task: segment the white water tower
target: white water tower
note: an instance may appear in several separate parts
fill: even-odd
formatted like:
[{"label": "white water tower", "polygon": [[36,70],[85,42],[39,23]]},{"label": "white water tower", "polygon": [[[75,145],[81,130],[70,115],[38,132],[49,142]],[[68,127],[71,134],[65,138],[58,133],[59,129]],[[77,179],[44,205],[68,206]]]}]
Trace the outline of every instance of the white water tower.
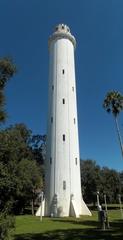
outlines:
[{"label": "white water tower", "polygon": [[46,164],[45,173],[46,171],[45,184],[46,189],[45,196],[45,211],[44,215],[49,216],[59,217],[70,216],[74,216],[79,217],[79,215],[91,215],[91,213],[84,202],[82,196],[81,190],[80,167],[79,142],[78,135],[77,105],[76,98],[75,64],[74,61],[74,52],[76,45],[76,41],[73,35],[72,36],[68,25],[60,24],[55,28],[55,32],[50,36],[49,41],[49,53],[50,57],[49,66],[49,102],[48,119],[47,142],[47,149]]}]

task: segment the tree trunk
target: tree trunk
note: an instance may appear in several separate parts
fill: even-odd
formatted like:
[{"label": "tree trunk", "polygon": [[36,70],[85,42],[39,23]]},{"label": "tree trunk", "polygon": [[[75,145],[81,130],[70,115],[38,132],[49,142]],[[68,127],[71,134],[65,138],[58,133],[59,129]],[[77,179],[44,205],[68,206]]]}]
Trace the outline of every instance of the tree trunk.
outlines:
[{"label": "tree trunk", "polygon": [[34,199],[32,197],[31,207],[32,205],[32,215],[34,215]]},{"label": "tree trunk", "polygon": [[116,127],[117,132],[120,145],[122,157],[123,159],[123,147],[122,138],[120,132],[118,121],[117,117],[115,117],[115,121]]}]

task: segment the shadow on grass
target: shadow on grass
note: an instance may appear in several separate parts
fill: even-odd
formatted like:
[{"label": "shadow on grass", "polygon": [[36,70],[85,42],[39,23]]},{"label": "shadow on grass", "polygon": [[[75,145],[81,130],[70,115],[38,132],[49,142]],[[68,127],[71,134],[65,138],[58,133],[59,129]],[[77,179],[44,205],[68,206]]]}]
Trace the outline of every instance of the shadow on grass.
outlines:
[{"label": "shadow on grass", "polygon": [[[123,221],[115,221],[117,222],[113,222],[109,225],[111,226],[109,230],[107,230],[103,231],[95,227],[96,228],[89,229],[91,228],[83,229],[82,228],[76,229],[72,229],[64,230],[66,229],[58,230],[48,231],[44,233],[30,234],[17,235],[15,236],[15,240],[82,240],[80,239],[87,240],[91,240],[89,239],[98,240],[119,240],[123,239]],[[83,221],[82,224],[89,226],[95,226],[95,220],[92,224],[92,221]],[[79,222],[78,222],[79,224],[81,223]]]},{"label": "shadow on grass", "polygon": [[80,221],[79,219],[77,220],[73,219],[75,220],[70,219],[68,220],[64,219],[60,219],[56,218],[57,219],[52,219],[52,221],[64,222],[65,224],[65,222],[68,223],[82,225],[86,225],[92,227],[96,227],[96,229],[98,225],[98,221],[88,220],[84,220]]}]

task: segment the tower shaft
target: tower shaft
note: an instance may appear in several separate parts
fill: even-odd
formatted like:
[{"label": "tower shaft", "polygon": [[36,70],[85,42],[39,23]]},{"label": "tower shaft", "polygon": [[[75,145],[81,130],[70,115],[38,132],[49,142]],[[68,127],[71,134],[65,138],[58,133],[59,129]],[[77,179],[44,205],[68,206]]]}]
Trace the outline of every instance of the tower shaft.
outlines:
[{"label": "tower shaft", "polygon": [[74,50],[76,43],[75,38],[71,34],[69,28],[65,25],[61,24],[56,27],[56,30],[50,38],[49,41],[49,52],[50,56],[49,71],[49,102],[48,119],[47,142],[46,170],[46,202],[45,215],[58,216],[78,216],[82,214],[90,215],[90,212],[86,206],[82,198],[81,190],[80,173],[80,161],[79,150],[78,129],[77,110],[76,95],[75,68],[74,59]]}]

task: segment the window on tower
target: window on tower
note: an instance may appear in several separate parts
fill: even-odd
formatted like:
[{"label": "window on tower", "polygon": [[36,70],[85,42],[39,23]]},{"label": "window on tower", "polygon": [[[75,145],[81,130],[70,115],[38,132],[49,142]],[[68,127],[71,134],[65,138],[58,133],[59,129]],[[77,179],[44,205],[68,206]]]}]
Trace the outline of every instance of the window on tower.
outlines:
[{"label": "window on tower", "polygon": [[74,92],[74,87],[72,87],[72,91]]},{"label": "window on tower", "polygon": [[54,85],[52,85],[52,90],[54,90]]},{"label": "window on tower", "polygon": [[63,181],[63,190],[66,190],[66,181]]},{"label": "window on tower", "polygon": [[76,119],[74,117],[74,125],[76,123]]},{"label": "window on tower", "polygon": [[75,158],[75,163],[77,166],[77,158]]},{"label": "window on tower", "polygon": [[52,164],[52,158],[50,156],[50,164]]},{"label": "window on tower", "polygon": [[53,123],[53,117],[51,117],[51,123]]},{"label": "window on tower", "polygon": [[62,68],[62,74],[66,73],[65,72],[64,68],[63,70]]},{"label": "window on tower", "polygon": [[65,141],[65,134],[63,134],[63,141]]},{"label": "window on tower", "polygon": [[64,105],[65,103],[65,99],[63,97],[62,101]]}]

